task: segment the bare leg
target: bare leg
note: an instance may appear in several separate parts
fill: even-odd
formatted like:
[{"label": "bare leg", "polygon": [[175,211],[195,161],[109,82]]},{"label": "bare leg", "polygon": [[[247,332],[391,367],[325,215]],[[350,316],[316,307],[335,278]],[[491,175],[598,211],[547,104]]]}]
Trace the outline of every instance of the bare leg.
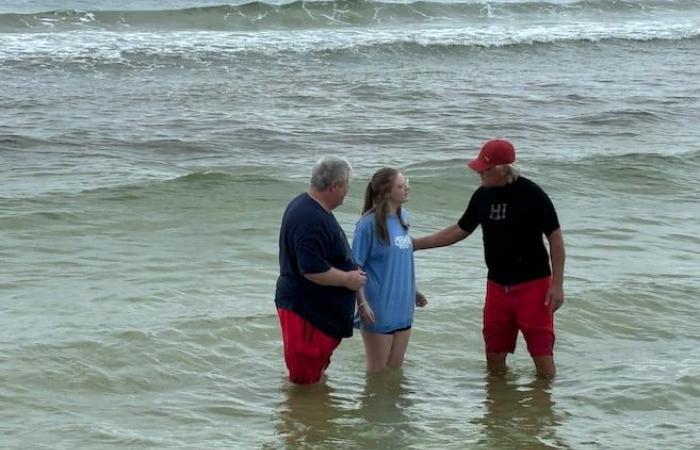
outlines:
[{"label": "bare leg", "polygon": [[533,356],[533,360],[535,364],[538,377],[543,378],[553,378],[556,373],[556,369],[554,361],[553,356],[549,355],[550,356]]},{"label": "bare leg", "polygon": [[487,368],[489,372],[493,375],[502,375],[507,371],[506,360],[507,353],[503,352],[504,353],[486,353],[487,364]]},{"label": "bare leg", "polygon": [[397,368],[402,365],[409,341],[411,329],[400,331],[393,334],[393,340],[387,365],[391,368]]},{"label": "bare leg", "polygon": [[376,373],[386,368],[392,348],[393,335],[389,335],[369,332],[365,330],[362,330],[362,335],[365,349],[367,365],[367,373],[370,374]]}]

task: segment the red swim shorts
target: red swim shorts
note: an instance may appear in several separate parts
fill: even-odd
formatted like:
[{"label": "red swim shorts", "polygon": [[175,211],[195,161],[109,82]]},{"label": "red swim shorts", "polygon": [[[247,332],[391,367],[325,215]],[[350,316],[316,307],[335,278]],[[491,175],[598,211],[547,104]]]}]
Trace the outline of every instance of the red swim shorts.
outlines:
[{"label": "red swim shorts", "polygon": [[515,350],[518,330],[522,332],[531,356],[552,356],[555,341],[553,313],[545,303],[547,293],[551,283],[551,278],[547,277],[514,285],[506,286],[487,280],[486,297],[483,313],[483,334],[487,353],[511,353]]},{"label": "red swim shorts", "polygon": [[283,340],[285,361],[289,372],[289,379],[292,383],[301,384],[311,384],[319,381],[324,371],[330,363],[330,357],[340,343],[342,339],[329,336],[318,329],[297,314],[289,310],[277,308]]}]

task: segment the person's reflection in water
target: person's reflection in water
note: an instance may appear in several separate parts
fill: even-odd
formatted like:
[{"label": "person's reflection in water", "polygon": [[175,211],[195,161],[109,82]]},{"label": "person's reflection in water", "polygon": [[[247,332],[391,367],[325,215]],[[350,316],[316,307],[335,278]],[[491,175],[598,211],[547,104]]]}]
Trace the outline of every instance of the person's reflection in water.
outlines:
[{"label": "person's reflection in water", "polygon": [[411,407],[407,380],[402,369],[384,371],[366,378],[364,388],[361,392],[338,391],[323,381],[313,385],[299,386],[286,384],[283,389],[284,402],[281,407],[277,430],[276,443],[267,445],[264,449],[283,448],[287,450],[305,449],[356,448],[386,448],[388,442],[391,448],[406,448],[412,442],[407,438],[416,433],[406,411]]},{"label": "person's reflection in water", "polygon": [[334,390],[323,380],[318,384],[300,386],[294,385],[286,385],[283,389],[286,401],[282,406],[278,430],[279,437],[283,440],[286,449],[333,448],[344,431],[340,419],[343,415],[343,409],[338,400],[334,398]]},{"label": "person's reflection in water", "polygon": [[484,436],[479,442],[480,448],[497,449],[555,449],[569,448],[556,436],[556,430],[562,421],[561,414],[556,412],[551,397],[551,380],[539,378],[527,384],[518,384],[512,375],[500,376],[488,375],[486,381],[485,413],[483,418]]},{"label": "person's reflection in water", "polygon": [[412,435],[412,422],[407,414],[411,404],[407,380],[402,368],[386,370],[379,373],[367,376],[363,393],[361,398],[359,414],[363,422],[357,427],[357,437],[356,441],[358,448],[386,448],[388,442],[391,448],[404,448],[411,443],[407,441],[407,437]]}]

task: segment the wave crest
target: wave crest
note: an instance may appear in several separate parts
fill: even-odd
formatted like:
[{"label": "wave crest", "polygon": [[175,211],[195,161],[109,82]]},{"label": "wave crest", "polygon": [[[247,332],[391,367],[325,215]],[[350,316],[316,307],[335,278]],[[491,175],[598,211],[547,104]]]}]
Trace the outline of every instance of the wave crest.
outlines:
[{"label": "wave crest", "polygon": [[251,55],[301,54],[320,53],[325,55],[364,54],[409,54],[414,55],[459,52],[472,48],[526,47],[557,44],[580,45],[610,41],[665,41],[698,40],[700,32],[695,24],[676,24],[663,26],[658,23],[638,24],[635,28],[619,27],[614,23],[594,26],[578,23],[566,23],[548,28],[532,26],[508,27],[499,26],[425,29],[357,30],[320,30],[280,33],[246,33],[187,31],[164,33],[129,33],[99,32],[59,33],[48,39],[43,34],[27,34],[5,35],[6,47],[0,47],[0,61],[6,68],[68,66],[91,68],[106,66],[147,67],[197,67],[230,62]]},{"label": "wave crest", "polygon": [[92,29],[144,31],[159,30],[176,30],[243,31],[277,29],[307,29],[333,27],[385,25],[421,22],[481,23],[484,19],[512,17],[555,18],[559,17],[567,20],[596,16],[604,18],[614,13],[633,15],[640,14],[644,17],[657,14],[672,13],[687,15],[691,11],[700,12],[700,5],[694,0],[612,0],[586,0],[569,3],[537,2],[521,2],[447,3],[427,1],[400,3],[361,0],[309,1],[298,0],[287,4],[274,4],[258,1],[237,5],[225,5],[165,10],[149,10],[93,11],[63,10],[18,14],[0,14],[0,32],[50,32]]}]

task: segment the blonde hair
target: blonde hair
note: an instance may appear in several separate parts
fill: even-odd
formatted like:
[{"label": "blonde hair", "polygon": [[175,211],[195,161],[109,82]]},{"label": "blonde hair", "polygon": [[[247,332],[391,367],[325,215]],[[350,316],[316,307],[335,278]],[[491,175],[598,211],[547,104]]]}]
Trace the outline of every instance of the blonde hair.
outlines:
[{"label": "blonde hair", "polygon": [[[384,167],[376,171],[370,180],[366,188],[364,198],[364,204],[362,210],[363,215],[373,211],[375,215],[375,229],[381,242],[385,244],[389,244],[389,233],[387,224],[388,210],[387,194],[392,190],[395,179],[401,172],[397,169],[388,167]],[[401,225],[404,229],[408,229],[408,225],[404,220],[401,213],[401,207],[399,206],[397,213],[398,218]]]}]

